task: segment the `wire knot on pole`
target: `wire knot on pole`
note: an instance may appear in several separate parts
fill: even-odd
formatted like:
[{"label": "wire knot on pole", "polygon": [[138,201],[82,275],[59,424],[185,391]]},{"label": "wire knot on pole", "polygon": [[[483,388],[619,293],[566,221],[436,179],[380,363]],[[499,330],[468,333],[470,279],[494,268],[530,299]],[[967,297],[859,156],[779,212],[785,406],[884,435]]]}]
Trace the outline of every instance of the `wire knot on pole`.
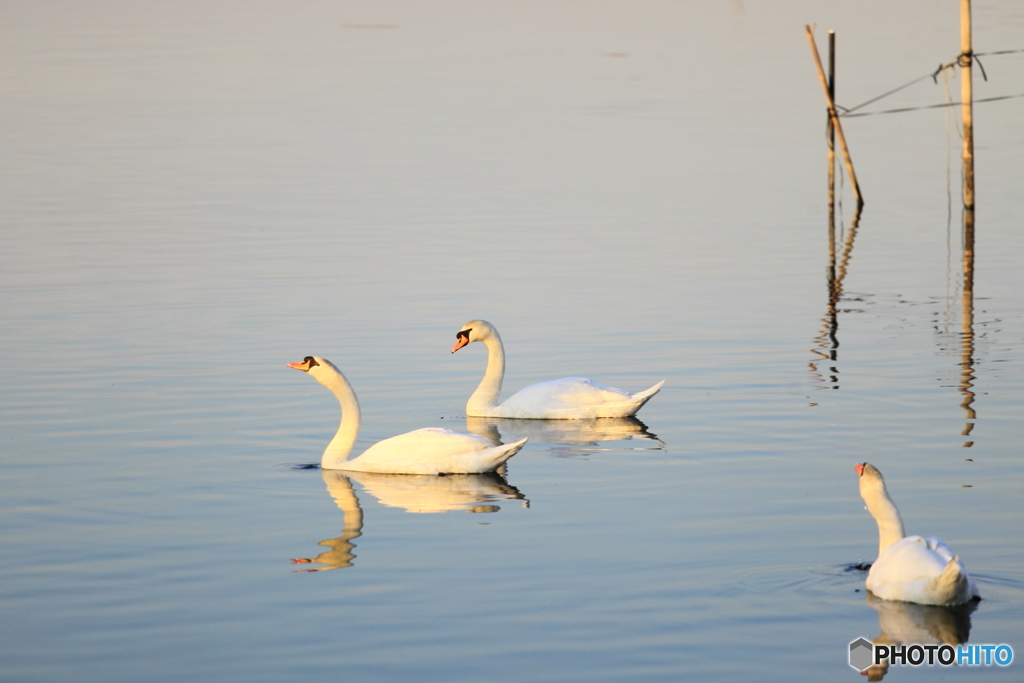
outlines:
[{"label": "wire knot on pole", "polygon": [[[985,81],[987,82],[987,74],[978,54],[968,51],[960,54],[955,63],[961,67],[969,69],[972,65],[972,61],[977,64]],[[933,79],[937,82],[937,76],[944,68],[953,67],[954,61],[948,64],[940,66],[933,75]]]}]

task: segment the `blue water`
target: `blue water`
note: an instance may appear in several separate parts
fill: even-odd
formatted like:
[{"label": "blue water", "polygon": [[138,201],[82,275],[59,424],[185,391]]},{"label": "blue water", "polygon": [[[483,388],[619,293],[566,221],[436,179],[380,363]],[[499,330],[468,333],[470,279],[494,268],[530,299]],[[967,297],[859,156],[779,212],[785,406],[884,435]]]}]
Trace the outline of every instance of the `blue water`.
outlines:
[{"label": "blue water", "polygon": [[[846,661],[848,643],[909,623],[948,624],[949,614],[912,614],[868,601],[856,563],[873,560],[877,532],[857,493],[856,462],[879,466],[910,532],[941,536],[961,555],[985,597],[970,616],[969,643],[1007,643],[1024,654],[1020,436],[1024,386],[1024,251],[1019,194],[1024,143],[1020,98],[977,105],[978,204],[972,297],[964,298],[957,124],[941,109],[847,119],[846,130],[867,204],[855,227],[848,182],[837,219],[837,250],[848,244],[839,300],[831,314],[823,105],[802,25],[839,32],[839,102],[853,106],[955,58],[960,38],[956,3],[683,3],[585,3],[252,3],[40,3],[12,7],[0,29],[0,349],[0,681],[269,681],[340,678],[367,681],[765,680],[860,679]],[[531,438],[501,478],[417,482],[311,470],[337,425],[337,404],[326,390],[285,364],[315,353],[342,367],[363,404],[359,446],[428,425]],[[484,371],[482,344],[449,354],[457,330],[474,317],[494,322],[507,345],[505,396],[532,382],[574,374],[632,391],[667,381],[632,424],[550,424],[466,421],[465,402]],[[975,7],[975,50],[1019,49],[1024,16],[1015,6]],[[983,56],[989,82],[975,77],[978,98],[1024,93],[1024,56]],[[893,679],[1017,679],[1018,666],[888,671]],[[943,83],[923,82],[876,107],[922,106],[945,101]]]}]

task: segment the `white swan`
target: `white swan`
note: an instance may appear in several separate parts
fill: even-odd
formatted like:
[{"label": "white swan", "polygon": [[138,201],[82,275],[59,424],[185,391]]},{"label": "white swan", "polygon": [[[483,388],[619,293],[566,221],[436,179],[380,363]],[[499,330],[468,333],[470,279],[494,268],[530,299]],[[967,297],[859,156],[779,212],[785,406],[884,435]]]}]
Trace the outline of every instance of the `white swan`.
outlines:
[{"label": "white swan", "polygon": [[866,582],[866,588],[879,598],[931,605],[953,605],[962,604],[980,596],[976,586],[970,578],[958,556],[940,539],[905,536],[901,515],[887,492],[881,473],[872,465],[865,463],[855,466],[859,479],[860,493],[879,528],[879,555],[871,567]]},{"label": "white swan", "polygon": [[483,341],[488,348],[488,362],[485,375],[466,405],[467,417],[494,417],[528,419],[578,419],[633,416],[663,386],[664,380],[644,391],[632,395],[619,389],[602,385],[584,378],[570,377],[534,384],[526,387],[499,405],[497,402],[501,391],[505,362],[503,345],[497,330],[487,321],[475,320],[465,324],[459,332],[452,353],[472,342]]},{"label": "white swan", "polygon": [[321,465],[322,469],[401,474],[464,474],[490,472],[495,470],[522,448],[525,438],[514,443],[498,446],[481,437],[439,428],[424,428],[380,441],[355,458],[349,458],[360,428],[360,411],[357,398],[346,378],[332,363],[320,357],[308,356],[301,362],[289,363],[289,367],[304,371],[330,390],[337,398],[341,406],[341,420],[339,429],[322,456]]}]

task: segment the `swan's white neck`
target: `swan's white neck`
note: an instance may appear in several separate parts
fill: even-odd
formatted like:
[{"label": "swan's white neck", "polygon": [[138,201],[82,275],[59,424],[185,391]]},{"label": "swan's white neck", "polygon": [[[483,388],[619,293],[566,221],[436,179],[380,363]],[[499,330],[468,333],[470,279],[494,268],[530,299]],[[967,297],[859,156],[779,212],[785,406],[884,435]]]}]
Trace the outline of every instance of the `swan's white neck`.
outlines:
[{"label": "swan's white neck", "polygon": [[874,485],[861,487],[861,492],[868,510],[874,518],[878,526],[879,534],[879,556],[888,547],[905,536],[903,523],[899,512],[889,495],[883,482],[879,481],[880,486]]},{"label": "swan's white neck", "polygon": [[361,419],[360,407],[356,395],[344,375],[332,365],[333,372],[322,372],[326,376],[319,381],[332,392],[340,402],[341,414],[339,429],[327,447],[322,457],[321,464],[322,469],[338,469],[338,464],[348,459],[358,435]]},{"label": "swan's white neck", "polygon": [[477,388],[471,396],[467,403],[467,415],[472,416],[486,416],[488,410],[497,406],[501,390],[505,366],[505,356],[502,341],[496,330],[491,330],[490,334],[483,340],[488,350],[488,362],[484,376]]}]

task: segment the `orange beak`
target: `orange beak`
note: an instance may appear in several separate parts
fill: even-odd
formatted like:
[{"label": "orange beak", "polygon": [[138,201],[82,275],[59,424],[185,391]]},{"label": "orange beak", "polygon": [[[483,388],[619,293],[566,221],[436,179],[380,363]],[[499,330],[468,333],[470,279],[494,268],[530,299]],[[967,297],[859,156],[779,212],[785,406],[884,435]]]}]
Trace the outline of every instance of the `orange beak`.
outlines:
[{"label": "orange beak", "polygon": [[859,464],[855,465],[855,471],[857,472],[858,476],[862,476],[864,467],[864,464]]},{"label": "orange beak", "polygon": [[461,334],[457,336],[457,341],[450,351],[453,353],[462,348],[470,343],[468,336],[468,334]]},{"label": "orange beak", "polygon": [[288,367],[304,371],[308,371],[308,365],[305,360],[301,362],[294,362],[286,364]]}]

